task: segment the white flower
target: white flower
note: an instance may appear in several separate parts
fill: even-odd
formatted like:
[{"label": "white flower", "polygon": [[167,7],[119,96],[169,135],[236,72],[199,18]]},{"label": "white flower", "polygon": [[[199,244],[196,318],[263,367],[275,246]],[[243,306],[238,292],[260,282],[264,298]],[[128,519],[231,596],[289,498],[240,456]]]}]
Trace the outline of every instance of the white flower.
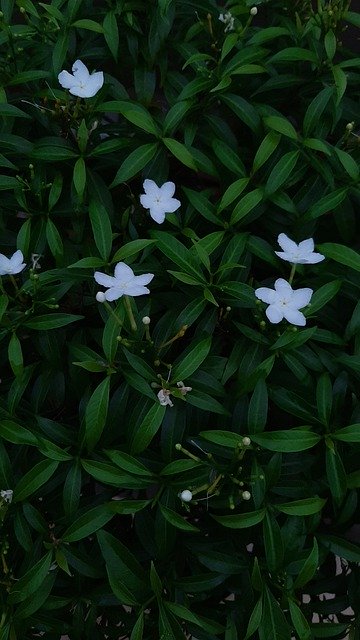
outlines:
[{"label": "white flower", "polygon": [[224,33],[234,30],[234,18],[231,13],[232,12],[226,12],[225,14],[221,13],[219,16],[219,20],[225,24],[226,25],[224,31]]},{"label": "white flower", "polygon": [[17,250],[10,259],[6,257],[2,254],[0,254],[0,276],[5,275],[12,275],[20,273],[27,265],[23,262],[24,257],[21,251]]},{"label": "white flower", "polygon": [[190,502],[192,499],[193,495],[191,491],[189,490],[183,490],[179,495],[180,499],[184,502]]},{"label": "white flower", "polygon": [[173,213],[181,206],[181,202],[175,198],[172,197],[175,191],[175,184],[172,182],[166,182],[159,188],[154,181],[149,179],[145,179],[143,186],[145,193],[140,196],[140,201],[143,207],[149,210],[151,218],[159,224],[163,223],[165,219],[165,213]]},{"label": "white flower", "polygon": [[324,255],[314,252],[314,240],[311,238],[304,240],[297,244],[293,241],[285,234],[281,233],[278,237],[278,243],[283,250],[282,252],[274,251],[282,259],[294,264],[314,264],[322,261],[325,257]]},{"label": "white flower", "polygon": [[7,489],[9,490],[1,490],[0,493],[1,498],[2,498],[6,501],[4,502],[10,503],[12,502],[13,494],[13,490]]},{"label": "white flower", "polygon": [[177,386],[182,395],[186,395],[186,393],[192,391],[192,387],[185,386],[183,382],[184,381],[179,381],[178,383],[177,381]]},{"label": "white flower", "polygon": [[173,407],[173,404],[169,397],[171,393],[171,391],[166,389],[162,389],[158,392],[157,396],[161,405],[164,406],[170,405],[168,406]]},{"label": "white flower", "polygon": [[114,276],[110,276],[106,274],[95,271],[94,278],[97,283],[108,288],[104,295],[107,301],[114,301],[124,295],[134,296],[138,296],[150,293],[149,289],[145,286],[153,279],[154,274],[149,273],[138,276],[135,276],[133,270],[122,261],[115,266]]},{"label": "white flower", "polygon": [[255,290],[256,297],[270,306],[266,310],[266,315],[271,323],[277,324],[284,318],[293,325],[301,326],[305,326],[306,322],[306,317],[298,310],[309,304],[313,291],[312,289],[308,288],[293,290],[288,282],[281,278],[276,280],[275,285],[275,290],[268,288],[262,287]]},{"label": "white flower", "polygon": [[101,88],[103,86],[104,80],[103,72],[95,72],[90,75],[88,70],[81,60],[76,60],[72,67],[73,76],[67,70],[62,70],[58,75],[58,81],[63,88],[68,89],[72,95],[84,98],[93,97]]}]

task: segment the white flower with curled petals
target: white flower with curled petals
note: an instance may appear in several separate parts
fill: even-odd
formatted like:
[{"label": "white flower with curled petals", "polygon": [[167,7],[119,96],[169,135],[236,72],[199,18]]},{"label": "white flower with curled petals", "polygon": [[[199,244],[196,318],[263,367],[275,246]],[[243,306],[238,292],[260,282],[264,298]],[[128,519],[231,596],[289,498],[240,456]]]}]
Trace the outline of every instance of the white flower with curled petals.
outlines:
[{"label": "white flower with curled petals", "polygon": [[173,213],[181,206],[181,202],[173,196],[175,192],[175,184],[172,182],[166,182],[160,188],[153,180],[147,179],[143,182],[143,187],[145,194],[140,195],[140,202],[145,209],[149,209],[150,216],[155,221],[160,224],[164,222],[166,213]]},{"label": "white flower with curled petals", "polygon": [[225,13],[220,13],[219,17],[218,19],[225,24],[224,34],[225,33],[234,30],[234,18],[231,13],[229,11]]},{"label": "white flower with curled petals", "polygon": [[266,287],[262,287],[255,290],[255,294],[258,299],[269,305],[266,311],[266,315],[271,323],[276,324],[285,318],[290,323],[297,326],[305,326],[306,322],[306,318],[299,310],[308,305],[313,294],[313,290],[309,288],[305,288],[293,290],[290,284],[285,280],[281,278],[275,281],[274,290]]},{"label": "white flower with curled petals", "polygon": [[0,254],[0,276],[5,275],[12,275],[20,273],[27,265],[23,262],[24,257],[21,251],[17,250],[12,256],[11,258],[7,258],[4,254]]},{"label": "white flower with curled petals", "polygon": [[173,407],[173,404],[170,398],[171,391],[166,389],[162,389],[158,392],[157,396],[160,403],[160,405]]},{"label": "white flower with curled petals", "polygon": [[3,498],[5,502],[10,503],[12,502],[13,494],[13,490],[9,489],[5,490],[1,490],[0,493],[1,498]]},{"label": "white flower with curled petals", "polygon": [[276,255],[282,259],[294,264],[315,264],[325,259],[325,256],[319,253],[314,252],[314,240],[310,238],[302,241],[298,244],[293,241],[285,234],[281,233],[278,237],[278,243],[283,251],[281,252],[275,251]]},{"label": "white flower with curled petals", "polygon": [[123,262],[121,262],[115,265],[114,276],[110,276],[100,272],[95,272],[94,278],[97,283],[108,288],[104,293],[106,301],[113,301],[118,299],[124,295],[133,296],[138,296],[150,293],[149,289],[145,285],[149,284],[155,275],[150,273],[136,276],[131,268]]},{"label": "white flower with curled petals", "polygon": [[72,95],[83,98],[89,98],[95,96],[96,94],[102,87],[104,82],[104,77],[103,72],[95,72],[90,74],[87,68],[81,60],[76,60],[72,67],[72,74],[65,70],[62,70],[58,75],[58,80],[61,86],[69,91]]}]

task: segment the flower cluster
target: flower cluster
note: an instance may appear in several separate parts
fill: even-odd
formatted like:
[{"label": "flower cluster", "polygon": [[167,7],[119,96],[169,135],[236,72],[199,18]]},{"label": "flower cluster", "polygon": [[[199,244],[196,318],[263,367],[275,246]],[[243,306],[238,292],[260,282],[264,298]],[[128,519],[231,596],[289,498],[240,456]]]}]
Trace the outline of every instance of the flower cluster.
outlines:
[{"label": "flower cluster", "polygon": [[[258,299],[269,305],[266,310],[266,315],[271,323],[277,324],[285,318],[290,323],[297,326],[305,326],[306,322],[306,318],[300,310],[309,304],[313,293],[312,288],[303,288],[296,290],[292,289],[291,284],[282,278],[275,280],[274,289],[265,287],[261,287],[255,290],[255,294]],[[278,242],[283,252],[275,251],[276,255],[282,259],[292,263],[294,269],[296,264],[315,264],[323,260],[326,257],[321,254],[314,252],[314,242],[312,238],[307,239],[297,244],[282,232],[278,237]]]}]

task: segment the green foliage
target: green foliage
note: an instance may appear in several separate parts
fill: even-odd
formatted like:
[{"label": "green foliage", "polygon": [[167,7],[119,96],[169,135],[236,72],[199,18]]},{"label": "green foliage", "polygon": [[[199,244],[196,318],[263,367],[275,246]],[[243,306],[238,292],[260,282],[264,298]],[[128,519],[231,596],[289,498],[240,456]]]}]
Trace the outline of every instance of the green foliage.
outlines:
[{"label": "green foliage", "polygon": [[[360,421],[360,284],[359,59],[357,50],[360,15],[355,4],[345,0],[231,0],[226,3],[213,0],[0,0],[0,384],[0,640],[54,639],[175,640],[185,638],[233,640],[359,638],[360,548],[352,527],[358,520]],[[254,290],[273,287],[279,277],[291,282],[294,289],[312,288],[310,304],[301,309],[306,326],[286,321],[272,322]],[[131,267],[136,277],[152,274],[147,295],[122,295],[105,303],[95,271],[111,277],[119,261]],[[59,84],[57,75],[79,59],[92,71],[104,72],[104,85],[92,97],[77,97]],[[145,178],[159,185],[172,180],[181,207],[167,214],[161,226],[140,202]],[[279,233],[299,242],[312,237],[324,261],[293,266],[276,255]],[[27,267],[7,273],[6,260],[20,249]]]}]

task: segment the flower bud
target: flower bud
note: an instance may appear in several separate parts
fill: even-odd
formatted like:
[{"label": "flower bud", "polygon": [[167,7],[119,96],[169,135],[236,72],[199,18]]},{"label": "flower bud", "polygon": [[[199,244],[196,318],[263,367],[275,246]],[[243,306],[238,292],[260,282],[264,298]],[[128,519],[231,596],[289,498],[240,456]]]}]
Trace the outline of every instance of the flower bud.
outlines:
[{"label": "flower bud", "polygon": [[104,303],[106,299],[105,293],[100,291],[98,293],[97,291],[96,298],[97,302]]},{"label": "flower bud", "polygon": [[247,501],[251,499],[251,493],[248,491],[243,491],[242,494],[242,498]]},{"label": "flower bud", "polygon": [[149,325],[151,321],[150,317],[148,316],[144,316],[142,319],[142,323],[145,325]]},{"label": "flower bud", "polygon": [[349,122],[346,126],[346,130],[350,132],[354,129],[354,122]]},{"label": "flower bud", "polygon": [[192,499],[193,495],[191,491],[189,490],[184,490],[180,493],[180,497],[183,502],[190,502]]},{"label": "flower bud", "polygon": [[250,15],[252,16],[256,16],[258,12],[258,10],[256,6],[255,6],[250,9]]},{"label": "flower bud", "polygon": [[244,437],[242,440],[242,444],[245,446],[250,446],[251,442],[251,439],[248,437]]}]

